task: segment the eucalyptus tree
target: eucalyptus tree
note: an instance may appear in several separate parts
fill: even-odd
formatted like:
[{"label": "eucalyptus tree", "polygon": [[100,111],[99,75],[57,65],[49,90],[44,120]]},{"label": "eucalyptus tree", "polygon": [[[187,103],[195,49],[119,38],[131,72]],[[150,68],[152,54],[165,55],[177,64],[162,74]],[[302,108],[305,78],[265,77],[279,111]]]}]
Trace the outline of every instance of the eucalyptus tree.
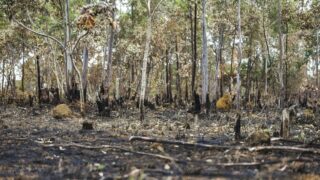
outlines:
[{"label": "eucalyptus tree", "polygon": [[208,93],[208,61],[207,42],[207,34],[206,11],[206,0],[202,0],[202,64],[201,62],[202,68],[202,104],[205,104],[207,99]]}]

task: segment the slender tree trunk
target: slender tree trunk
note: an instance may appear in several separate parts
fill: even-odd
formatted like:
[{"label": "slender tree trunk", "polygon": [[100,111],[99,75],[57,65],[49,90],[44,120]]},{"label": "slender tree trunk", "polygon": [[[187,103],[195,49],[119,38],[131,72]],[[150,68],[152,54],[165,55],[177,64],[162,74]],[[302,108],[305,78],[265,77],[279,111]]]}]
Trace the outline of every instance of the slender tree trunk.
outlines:
[{"label": "slender tree trunk", "polygon": [[179,57],[178,42],[178,38],[176,35],[176,45],[175,49],[176,53],[176,87],[177,95],[177,99],[178,105],[181,101],[181,93],[180,78],[180,72],[179,74],[180,66]]},{"label": "slender tree trunk", "polygon": [[264,91],[266,95],[268,92],[268,61],[272,60],[271,59],[271,57],[269,47],[267,36],[265,25],[265,17],[263,14],[263,30],[264,38],[266,46],[268,56],[267,56],[268,58],[266,59],[264,64],[265,80],[264,80],[265,82]]},{"label": "slender tree trunk", "polygon": [[233,70],[234,56],[235,45],[236,33],[237,31],[235,30],[233,41],[231,52],[231,57],[230,72],[230,81],[229,90],[230,94],[232,92],[233,84],[233,72],[234,74]]},{"label": "slender tree trunk", "polygon": [[319,50],[320,52],[319,41],[319,35],[320,31],[318,30],[316,31],[317,35],[316,33],[317,39],[317,51],[316,66],[316,87],[319,88],[319,54],[320,56],[319,52],[320,54]]},{"label": "slender tree trunk", "polygon": [[39,56],[36,56],[36,60],[37,74],[37,83],[38,101],[40,105],[41,102],[41,80],[40,69]]},{"label": "slender tree trunk", "polygon": [[82,75],[82,84],[83,88],[84,102],[86,102],[87,96],[86,98],[87,94],[87,80],[88,64],[89,60],[88,53],[88,48],[85,46],[83,49],[83,60]]},{"label": "slender tree trunk", "polygon": [[253,33],[252,30],[250,34],[249,47],[248,59],[247,70],[246,85],[245,98],[245,102],[243,103],[247,104],[250,100],[250,95],[251,85],[252,79],[251,79],[252,63],[252,51],[253,37]]},{"label": "slender tree trunk", "polygon": [[70,41],[70,32],[69,13],[69,0],[65,0],[65,20],[65,25],[64,34],[65,32],[64,41],[64,45],[65,49],[64,53],[64,57],[66,65],[65,65],[66,83],[66,92],[67,96],[70,96],[71,89],[73,81],[72,79],[74,79],[72,76],[73,70],[70,48],[68,45],[68,44]]},{"label": "slender tree trunk", "polygon": [[2,62],[2,74],[1,89],[2,97],[5,95],[4,90],[4,84],[5,80],[4,82],[5,78],[4,79],[5,75],[5,67],[6,69],[5,63],[5,59],[3,59]]},{"label": "slender tree trunk", "polygon": [[194,77],[195,73],[193,69],[194,69],[194,43],[193,45],[194,41],[193,39],[194,37],[194,32],[193,21],[193,17],[192,10],[193,12],[192,3],[190,3],[189,8],[190,25],[191,34],[190,38],[191,42],[190,41],[191,47],[191,58],[189,59],[192,59],[192,73],[191,77],[192,75],[191,84],[191,89],[192,93],[194,89]]},{"label": "slender tree trunk", "polygon": [[[88,65],[89,59],[88,52],[88,48],[86,43],[83,49],[83,59],[82,76],[82,81],[83,85],[82,83],[83,89],[84,103],[86,102],[87,98],[87,79]],[[86,0],[86,3],[89,4],[91,3],[91,0]]]},{"label": "slender tree trunk", "polygon": [[238,28],[239,46],[239,55],[237,73],[237,94],[236,98],[237,102],[237,108],[238,112],[240,110],[241,100],[241,82],[240,73],[241,69],[242,53],[242,43],[241,26],[241,0],[238,0],[238,7],[237,11],[238,17]]},{"label": "slender tree trunk", "polygon": [[202,104],[204,104],[206,103],[206,99],[208,92],[208,61],[207,44],[206,26],[206,17],[205,19],[206,13],[206,0],[202,0],[202,10],[203,8],[202,17],[202,34],[203,42],[202,40],[203,45],[202,60]]},{"label": "slender tree trunk", "polygon": [[220,93],[219,91],[220,96],[222,96],[224,92],[223,86],[224,84],[223,79],[225,78],[223,77],[224,71],[224,62],[222,56],[224,44],[224,31],[225,27],[224,27],[225,25],[224,24],[220,24],[219,31],[219,53],[220,75],[219,83],[220,87],[219,89]]},{"label": "slender tree trunk", "polygon": [[146,86],[146,74],[148,61],[149,55],[149,50],[151,41],[152,31],[152,22],[151,11],[150,6],[151,0],[147,0],[148,16],[147,20],[146,39],[145,48],[144,53],[142,70],[141,83],[141,89],[139,103],[140,107],[140,120],[143,121],[144,119],[144,105]]},{"label": "slender tree trunk", "polygon": [[23,93],[25,89],[24,84],[25,71],[24,67],[25,61],[24,57],[25,59],[25,51],[24,53],[25,49],[24,44],[23,42],[22,53],[22,68],[21,66],[22,70],[21,85],[21,89]]},{"label": "slender tree trunk", "polygon": [[282,25],[282,9],[281,0],[279,0],[278,3],[278,23],[279,43],[279,47],[280,51],[279,58],[279,81],[280,85],[279,92],[279,107],[282,108],[284,107],[284,98],[285,92],[284,94],[285,87],[284,89],[283,71],[283,57],[284,47],[283,40]]},{"label": "slender tree trunk", "polygon": [[193,44],[192,42],[193,46],[193,53],[192,70],[192,78],[191,87],[192,93],[191,93],[192,95],[195,90],[195,83],[196,75],[197,59],[197,2],[195,2],[194,15],[193,32]]},{"label": "slender tree trunk", "polygon": [[170,61],[171,57],[171,55],[168,49],[166,49],[166,98],[167,102],[171,103],[172,101],[172,82],[171,84],[172,80],[171,65]]},{"label": "slender tree trunk", "polygon": [[[105,56],[105,61],[107,60],[106,67],[104,67],[105,72],[106,70],[105,74],[103,86],[104,90],[104,99],[108,99],[110,87],[111,85],[113,69],[112,68],[112,53],[114,38],[114,30],[111,26],[110,29],[110,35],[108,43],[108,54],[107,58]],[[114,20],[115,15],[114,11],[113,13],[112,11],[112,17]],[[113,7],[115,4],[115,0],[113,0]],[[106,56],[106,53],[105,54]]]}]

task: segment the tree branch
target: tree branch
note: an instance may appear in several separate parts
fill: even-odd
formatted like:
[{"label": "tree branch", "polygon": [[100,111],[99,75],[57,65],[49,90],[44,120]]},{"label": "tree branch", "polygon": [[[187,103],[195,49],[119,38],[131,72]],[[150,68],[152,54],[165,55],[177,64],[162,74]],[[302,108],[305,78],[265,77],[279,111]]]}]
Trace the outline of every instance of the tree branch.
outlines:
[{"label": "tree branch", "polygon": [[83,38],[89,34],[89,31],[85,31],[87,32],[85,33],[84,34],[79,36],[75,43],[73,47],[72,48],[71,53],[72,55],[76,47],[82,38]]},{"label": "tree branch", "polygon": [[289,146],[256,146],[258,147],[252,147],[247,149],[250,151],[258,151],[269,150],[273,151],[271,150],[289,151],[304,153],[307,153],[320,154],[320,150],[319,149],[311,148],[305,148]]},{"label": "tree branch", "polygon": [[129,149],[123,148],[119,146],[104,145],[96,146],[92,146],[75,143],[59,144],[47,144],[37,143],[45,147],[76,147],[86,149],[93,149],[91,150],[98,149],[116,149],[122,151],[131,153],[140,155],[144,155],[153,157],[166,160],[172,161],[176,161],[180,162],[178,160],[171,157],[158,154],[149,153],[138,151],[134,151]]},{"label": "tree branch", "polygon": [[12,20],[22,27],[40,36],[46,37],[53,40],[54,41],[58,43],[61,47],[61,48],[65,49],[65,47],[63,43],[56,38],[52,36],[39,32],[36,31],[28,27],[19,21],[15,19]]},{"label": "tree branch", "polygon": [[235,149],[239,148],[241,149],[242,147],[223,146],[219,145],[215,145],[199,143],[192,143],[180,141],[178,141],[164,140],[155,138],[139,136],[131,136],[129,139],[129,141],[139,141],[154,142],[166,144],[182,145],[187,146],[198,147],[212,149],[219,149],[223,150],[228,149]]}]

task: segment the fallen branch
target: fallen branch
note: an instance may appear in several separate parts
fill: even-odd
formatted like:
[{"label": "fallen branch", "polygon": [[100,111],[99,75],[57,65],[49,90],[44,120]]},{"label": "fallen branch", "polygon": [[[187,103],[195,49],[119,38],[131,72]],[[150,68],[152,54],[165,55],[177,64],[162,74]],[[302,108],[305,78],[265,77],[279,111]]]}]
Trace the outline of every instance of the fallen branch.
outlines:
[{"label": "fallen branch", "polygon": [[139,136],[131,136],[129,139],[129,141],[140,141],[153,142],[165,144],[169,144],[180,145],[194,147],[198,147],[212,149],[218,149],[222,150],[231,149],[239,149],[239,150],[243,149],[247,149],[248,148],[237,146],[227,146],[215,145],[199,143],[192,143],[188,142],[180,141],[164,140],[155,138]]},{"label": "fallen branch", "polygon": [[129,149],[123,148],[119,146],[104,145],[96,146],[92,146],[75,143],[59,144],[44,144],[36,142],[39,144],[40,144],[45,147],[75,147],[87,149],[113,149],[120,150],[125,152],[129,152],[134,154],[150,156],[153,157],[166,160],[180,162],[176,159],[172,158],[171,157],[158,154],[149,153],[137,151],[134,151]]},{"label": "fallen branch", "polygon": [[256,147],[252,147],[247,149],[252,152],[253,151],[260,151],[269,150],[274,151],[272,150],[289,151],[304,153],[307,153],[320,154],[320,150],[319,149],[311,148],[305,148],[289,146],[258,146]]},{"label": "fallen branch", "polygon": [[244,162],[232,163],[234,162],[228,163],[214,163],[206,161],[196,161],[201,164],[202,163],[209,163],[211,167],[212,166],[230,167],[240,167],[238,166],[245,167],[258,166],[274,164],[283,163],[300,162],[318,162],[319,160],[319,159],[301,158],[295,158],[291,159],[285,159],[281,160],[265,161],[263,160],[259,162]]}]

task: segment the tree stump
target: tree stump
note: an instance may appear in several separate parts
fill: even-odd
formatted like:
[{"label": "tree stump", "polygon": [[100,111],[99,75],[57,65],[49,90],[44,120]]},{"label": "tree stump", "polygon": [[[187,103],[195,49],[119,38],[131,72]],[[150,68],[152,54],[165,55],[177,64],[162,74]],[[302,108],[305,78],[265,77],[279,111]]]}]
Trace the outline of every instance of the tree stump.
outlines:
[{"label": "tree stump", "polygon": [[281,123],[280,132],[281,137],[286,138],[288,138],[290,134],[290,112],[286,107],[284,110],[283,108],[282,115],[282,119]]}]

